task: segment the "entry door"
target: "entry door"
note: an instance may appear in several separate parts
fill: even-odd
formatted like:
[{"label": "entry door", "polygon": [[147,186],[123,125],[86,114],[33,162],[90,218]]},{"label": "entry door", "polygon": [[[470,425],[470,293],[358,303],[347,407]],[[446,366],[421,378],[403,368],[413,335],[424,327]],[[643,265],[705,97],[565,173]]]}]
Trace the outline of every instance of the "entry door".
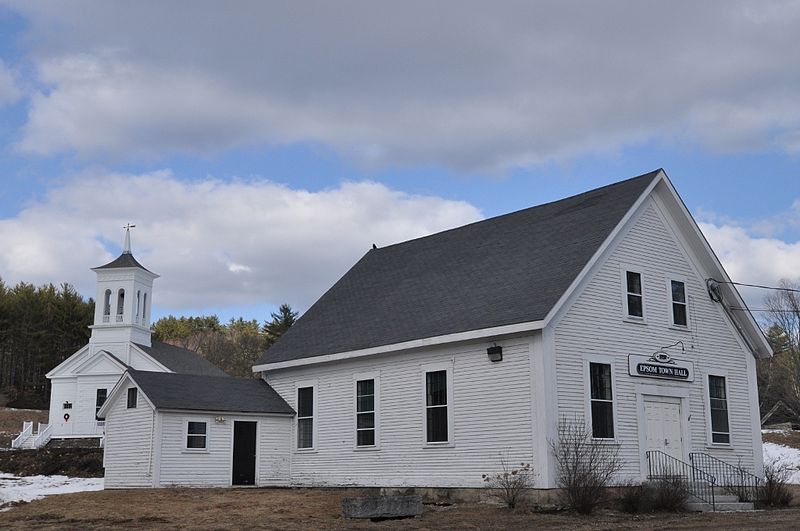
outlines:
[{"label": "entry door", "polygon": [[681,405],[680,399],[663,397],[645,399],[645,413],[648,450],[659,450],[679,460],[684,460],[682,440]]},{"label": "entry door", "polygon": [[233,458],[232,485],[255,485],[256,454],[256,422],[244,421],[234,421]]}]

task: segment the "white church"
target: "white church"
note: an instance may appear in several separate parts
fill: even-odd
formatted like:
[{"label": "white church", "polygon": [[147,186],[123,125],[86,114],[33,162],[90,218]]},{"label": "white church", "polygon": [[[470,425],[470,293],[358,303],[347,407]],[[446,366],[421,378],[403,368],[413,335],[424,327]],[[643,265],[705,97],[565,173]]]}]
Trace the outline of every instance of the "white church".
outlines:
[{"label": "white church", "polygon": [[93,439],[99,445],[104,435],[104,421],[96,419],[96,415],[109,393],[126,370],[133,369],[147,371],[202,375],[225,376],[224,372],[194,352],[151,339],[150,320],[153,289],[153,281],[159,276],[144,268],[135,258],[130,250],[130,225],[126,230],[122,254],[112,262],[92,269],[97,276],[95,315],[89,343],[46,374],[51,384],[49,424],[34,427],[32,423],[26,423],[22,432],[12,445],[23,448],[36,448],[44,446],[52,439]]}]

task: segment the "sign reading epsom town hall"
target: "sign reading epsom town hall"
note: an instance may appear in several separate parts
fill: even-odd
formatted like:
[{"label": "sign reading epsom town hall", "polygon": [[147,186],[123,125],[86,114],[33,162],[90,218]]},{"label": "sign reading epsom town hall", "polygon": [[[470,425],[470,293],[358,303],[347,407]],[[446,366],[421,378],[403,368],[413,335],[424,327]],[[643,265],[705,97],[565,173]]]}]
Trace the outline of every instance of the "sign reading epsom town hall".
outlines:
[{"label": "sign reading epsom town hall", "polygon": [[660,352],[651,356],[629,355],[629,374],[632,376],[638,376],[670,379],[691,382],[694,380],[693,362],[689,361],[683,361],[674,359],[662,352]]}]

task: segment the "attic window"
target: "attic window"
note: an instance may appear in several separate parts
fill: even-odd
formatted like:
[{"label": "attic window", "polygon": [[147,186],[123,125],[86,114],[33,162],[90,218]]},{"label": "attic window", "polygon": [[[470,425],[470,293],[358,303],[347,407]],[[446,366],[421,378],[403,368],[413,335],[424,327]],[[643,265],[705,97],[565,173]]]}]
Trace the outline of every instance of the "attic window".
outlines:
[{"label": "attic window", "polygon": [[643,319],[643,300],[642,277],[641,273],[633,271],[625,271],[625,278],[626,288],[625,297],[626,316],[629,318]]},{"label": "attic window", "polygon": [[127,408],[130,409],[137,408],[138,396],[138,389],[134,387],[127,389]]}]

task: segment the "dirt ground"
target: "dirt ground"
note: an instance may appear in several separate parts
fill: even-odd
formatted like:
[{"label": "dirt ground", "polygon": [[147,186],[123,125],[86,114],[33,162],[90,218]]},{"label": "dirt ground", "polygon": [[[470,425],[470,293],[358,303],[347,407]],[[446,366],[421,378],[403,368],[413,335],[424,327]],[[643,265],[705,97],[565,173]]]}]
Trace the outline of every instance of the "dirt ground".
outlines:
[{"label": "dirt ground", "polygon": [[39,422],[47,424],[49,412],[46,410],[12,409],[4,407],[0,409],[0,448],[6,448],[10,447],[11,440],[21,432],[24,421],[34,421],[35,424]]},{"label": "dirt ground", "polygon": [[783,431],[770,431],[762,434],[762,441],[787,446],[794,448],[800,449],[800,431],[792,430],[787,430]]},{"label": "dirt ground", "polygon": [[104,477],[103,460],[103,450],[99,448],[52,448],[48,446],[39,450],[12,450],[0,452],[0,472],[5,472],[20,476],[43,475],[64,475],[72,477],[99,478]]},{"label": "dirt ground", "polygon": [[642,515],[637,516],[614,512],[603,512],[587,517],[568,514],[543,514],[524,508],[511,511],[500,507],[485,505],[426,506],[424,516],[413,519],[376,522],[343,519],[340,514],[341,499],[358,493],[338,490],[308,489],[161,489],[153,490],[105,491],[60,495],[17,506],[0,515],[0,528],[23,529],[135,529],[223,529],[242,528],[297,530],[320,529],[534,529],[712,529],[797,529],[800,518],[800,509],[730,513],[697,513]]}]

